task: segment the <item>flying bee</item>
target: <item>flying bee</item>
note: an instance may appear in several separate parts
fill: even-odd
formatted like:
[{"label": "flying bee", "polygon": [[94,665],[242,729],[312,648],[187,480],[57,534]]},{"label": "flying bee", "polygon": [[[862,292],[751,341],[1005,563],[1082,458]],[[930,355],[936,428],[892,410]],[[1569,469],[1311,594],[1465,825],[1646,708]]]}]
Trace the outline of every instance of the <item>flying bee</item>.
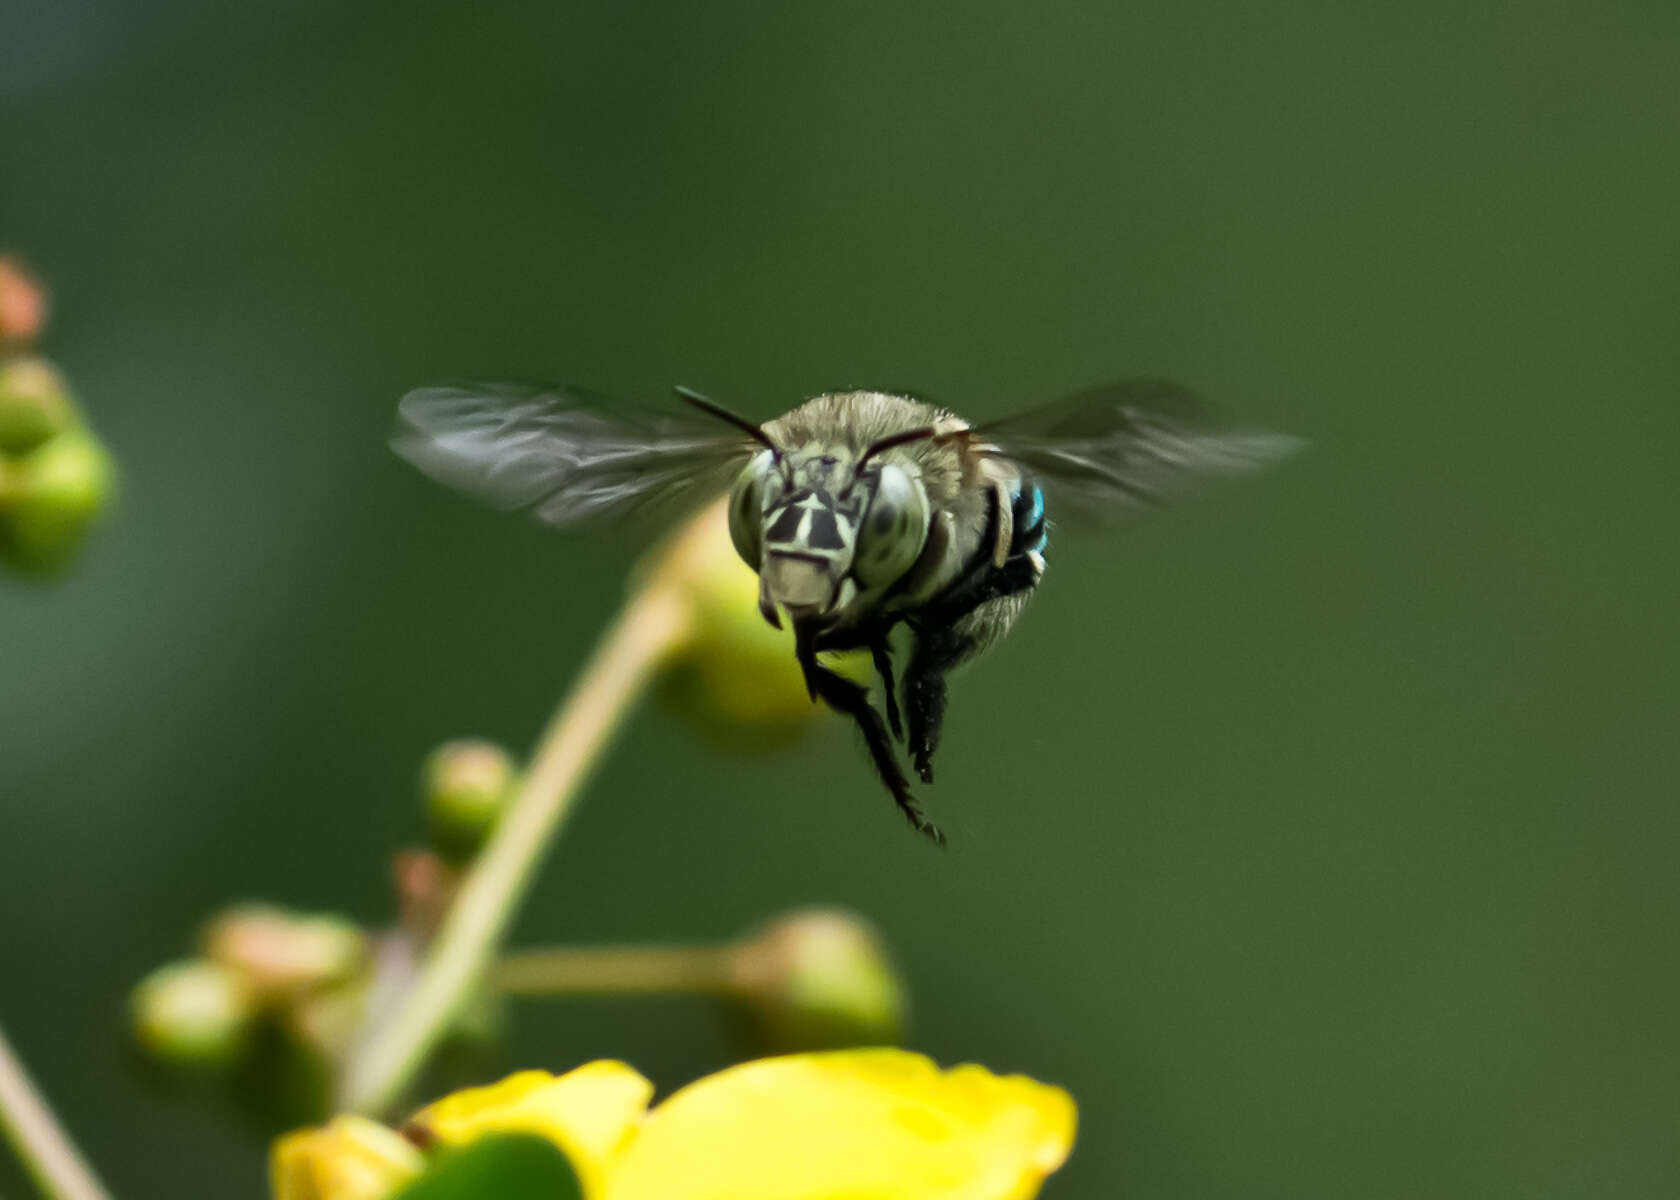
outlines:
[{"label": "flying bee", "polygon": [[[566,529],[668,500],[699,502],[734,478],[727,516],[734,547],[759,578],[759,611],[777,629],[785,612],[809,694],[856,721],[880,778],[915,829],[941,843],[945,839],[920,808],[894,747],[902,739],[920,780],[930,784],[946,706],[947,674],[1004,637],[1044,575],[1049,526],[1046,501],[1096,511],[1154,506],[1201,477],[1247,471],[1275,460],[1298,444],[1280,433],[1211,430],[1197,415],[1189,393],[1165,380],[1134,380],[1095,388],[1013,419],[978,425],[908,395],[862,390],[818,394],[776,419],[757,424],[681,387],[676,395],[699,413],[638,419],[573,389],[490,386],[424,388],[401,400],[394,450],[431,477],[507,509],[527,509],[544,523]],[[868,649],[884,690],[883,714],[871,704],[868,690],[821,664],[819,651]],[[901,681],[895,681],[890,636],[902,624],[912,635]]]}]

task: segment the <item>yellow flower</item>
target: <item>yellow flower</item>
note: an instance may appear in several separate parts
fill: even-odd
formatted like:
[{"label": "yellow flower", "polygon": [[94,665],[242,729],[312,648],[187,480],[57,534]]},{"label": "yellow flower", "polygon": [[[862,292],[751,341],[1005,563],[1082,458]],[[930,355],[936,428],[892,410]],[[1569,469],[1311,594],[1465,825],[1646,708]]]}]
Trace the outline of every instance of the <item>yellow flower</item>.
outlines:
[{"label": "yellow flower", "polygon": [[341,1114],[322,1128],[301,1130],[278,1139],[271,1153],[271,1186],[275,1200],[381,1200],[420,1174],[424,1160],[417,1149],[395,1132],[364,1117]]},{"label": "yellow flower", "polygon": [[748,1063],[708,1077],[674,1094],[648,1117],[612,1165],[604,1200],[922,1200],[1023,1200],[1036,1194],[1044,1177],[1063,1163],[1071,1146],[1075,1122],[1074,1103],[1064,1091],[1021,1077],[1000,1077],[972,1064],[943,1072],[927,1058],[904,1051],[879,1049],[781,1057]]},{"label": "yellow flower", "polygon": [[406,1127],[422,1141],[459,1147],[489,1133],[532,1133],[556,1142],[570,1161],[587,1196],[599,1195],[604,1167],[627,1140],[644,1113],[654,1086],[627,1065],[612,1061],[595,1061],[558,1078],[544,1071],[521,1071],[495,1084],[456,1092],[415,1114]]},{"label": "yellow flower", "polygon": [[[456,1093],[417,1114],[408,1128],[423,1139],[459,1146],[488,1133],[532,1132],[556,1141],[572,1161],[588,1200],[1000,1200],[1027,1200],[1066,1158],[1074,1138],[1075,1106],[1065,1091],[1019,1076],[1001,1077],[972,1064],[943,1071],[923,1056],[897,1050],[873,1049],[786,1056],[747,1063],[699,1080],[646,1113],[651,1084],[622,1063],[597,1061],[561,1077],[526,1071],[490,1086]],[[339,1200],[341,1193],[280,1191],[277,1151],[276,1200]]]}]

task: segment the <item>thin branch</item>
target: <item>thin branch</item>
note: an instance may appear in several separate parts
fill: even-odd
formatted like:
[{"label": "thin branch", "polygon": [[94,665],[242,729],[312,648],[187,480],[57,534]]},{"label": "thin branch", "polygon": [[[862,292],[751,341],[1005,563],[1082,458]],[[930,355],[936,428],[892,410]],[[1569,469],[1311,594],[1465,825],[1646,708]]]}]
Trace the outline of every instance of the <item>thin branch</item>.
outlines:
[{"label": "thin branch", "polygon": [[508,952],[497,962],[492,983],[506,995],[519,996],[660,994],[732,994],[734,987],[733,947],[709,945],[630,945],[622,946],[562,947]]},{"label": "thin branch", "polygon": [[0,1134],[10,1143],[43,1195],[51,1200],[108,1200],[108,1195],[32,1082],[0,1028]]},{"label": "thin branch", "polygon": [[387,1022],[376,1028],[347,1065],[338,1099],[342,1108],[380,1115],[394,1106],[488,966],[546,850],[569,815],[581,784],[660,662],[681,643],[693,618],[681,592],[656,577],[634,596],[601,641],[591,661],[543,735],[515,797],[463,883],[414,984]]}]

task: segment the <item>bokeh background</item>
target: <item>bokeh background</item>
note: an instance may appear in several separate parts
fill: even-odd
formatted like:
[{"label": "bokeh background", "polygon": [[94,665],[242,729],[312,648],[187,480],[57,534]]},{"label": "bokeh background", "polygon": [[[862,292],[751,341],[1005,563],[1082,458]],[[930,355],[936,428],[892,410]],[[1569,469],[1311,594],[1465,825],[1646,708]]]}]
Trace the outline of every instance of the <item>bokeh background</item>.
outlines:
[{"label": "bokeh background", "polygon": [[[1082,1141],[1050,1197],[1671,1196],[1680,1188],[1680,875],[1677,390],[1680,373],[1680,8],[1645,2],[1036,5],[498,4],[73,0],[0,10],[0,242],[27,255],[56,291],[48,341],[125,470],[122,505],[61,584],[0,580],[0,1017],[117,1191],[132,1196],[260,1194],[262,1134],[226,1112],[148,1088],[125,1049],[125,990],[226,900],[248,895],[382,919],[389,850],[416,835],[416,763],[437,740],[476,733],[527,746],[618,601],[636,546],[619,537],[570,541],[476,508],[413,475],[383,445],[395,397],[439,377],[561,378],[658,404],[678,381],[761,417],[836,385],[905,386],[984,419],[1117,375],[1170,374],[1241,419],[1303,434],[1314,449],[1282,470],[1110,535],[1059,534],[1040,599],[1004,648],[960,678],[931,810],[955,842],[943,855],[906,832],[838,721],[774,756],[720,751],[658,705],[644,706],[609,756],[520,921],[520,940],[717,937],[809,900],[856,905],[888,931],[915,993],[915,1047],[1065,1083],[1082,1102]],[[526,1006],[511,1058],[532,1066],[619,1055],[670,1088],[728,1061],[729,1043],[703,1006],[655,1000]]]}]

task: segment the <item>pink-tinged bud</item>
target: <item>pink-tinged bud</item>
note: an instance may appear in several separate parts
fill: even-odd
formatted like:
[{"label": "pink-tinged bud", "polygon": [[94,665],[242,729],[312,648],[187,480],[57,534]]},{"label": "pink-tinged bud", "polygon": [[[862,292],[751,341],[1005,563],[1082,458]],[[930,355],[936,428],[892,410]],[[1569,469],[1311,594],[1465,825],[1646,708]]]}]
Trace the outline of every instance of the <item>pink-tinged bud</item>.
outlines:
[{"label": "pink-tinged bud", "polygon": [[0,346],[30,344],[38,337],[45,323],[48,305],[45,289],[15,257],[0,257]]},{"label": "pink-tinged bud", "polygon": [[391,879],[397,902],[401,926],[404,931],[423,942],[432,937],[449,911],[461,881],[464,868],[446,862],[435,850],[403,849],[394,853],[391,865]]},{"label": "pink-tinged bud", "polygon": [[256,995],[265,1000],[290,998],[348,980],[366,963],[367,949],[364,933],[348,921],[331,915],[304,916],[264,904],[246,904],[228,910],[212,920],[201,936],[205,954],[211,960],[238,974]]}]

